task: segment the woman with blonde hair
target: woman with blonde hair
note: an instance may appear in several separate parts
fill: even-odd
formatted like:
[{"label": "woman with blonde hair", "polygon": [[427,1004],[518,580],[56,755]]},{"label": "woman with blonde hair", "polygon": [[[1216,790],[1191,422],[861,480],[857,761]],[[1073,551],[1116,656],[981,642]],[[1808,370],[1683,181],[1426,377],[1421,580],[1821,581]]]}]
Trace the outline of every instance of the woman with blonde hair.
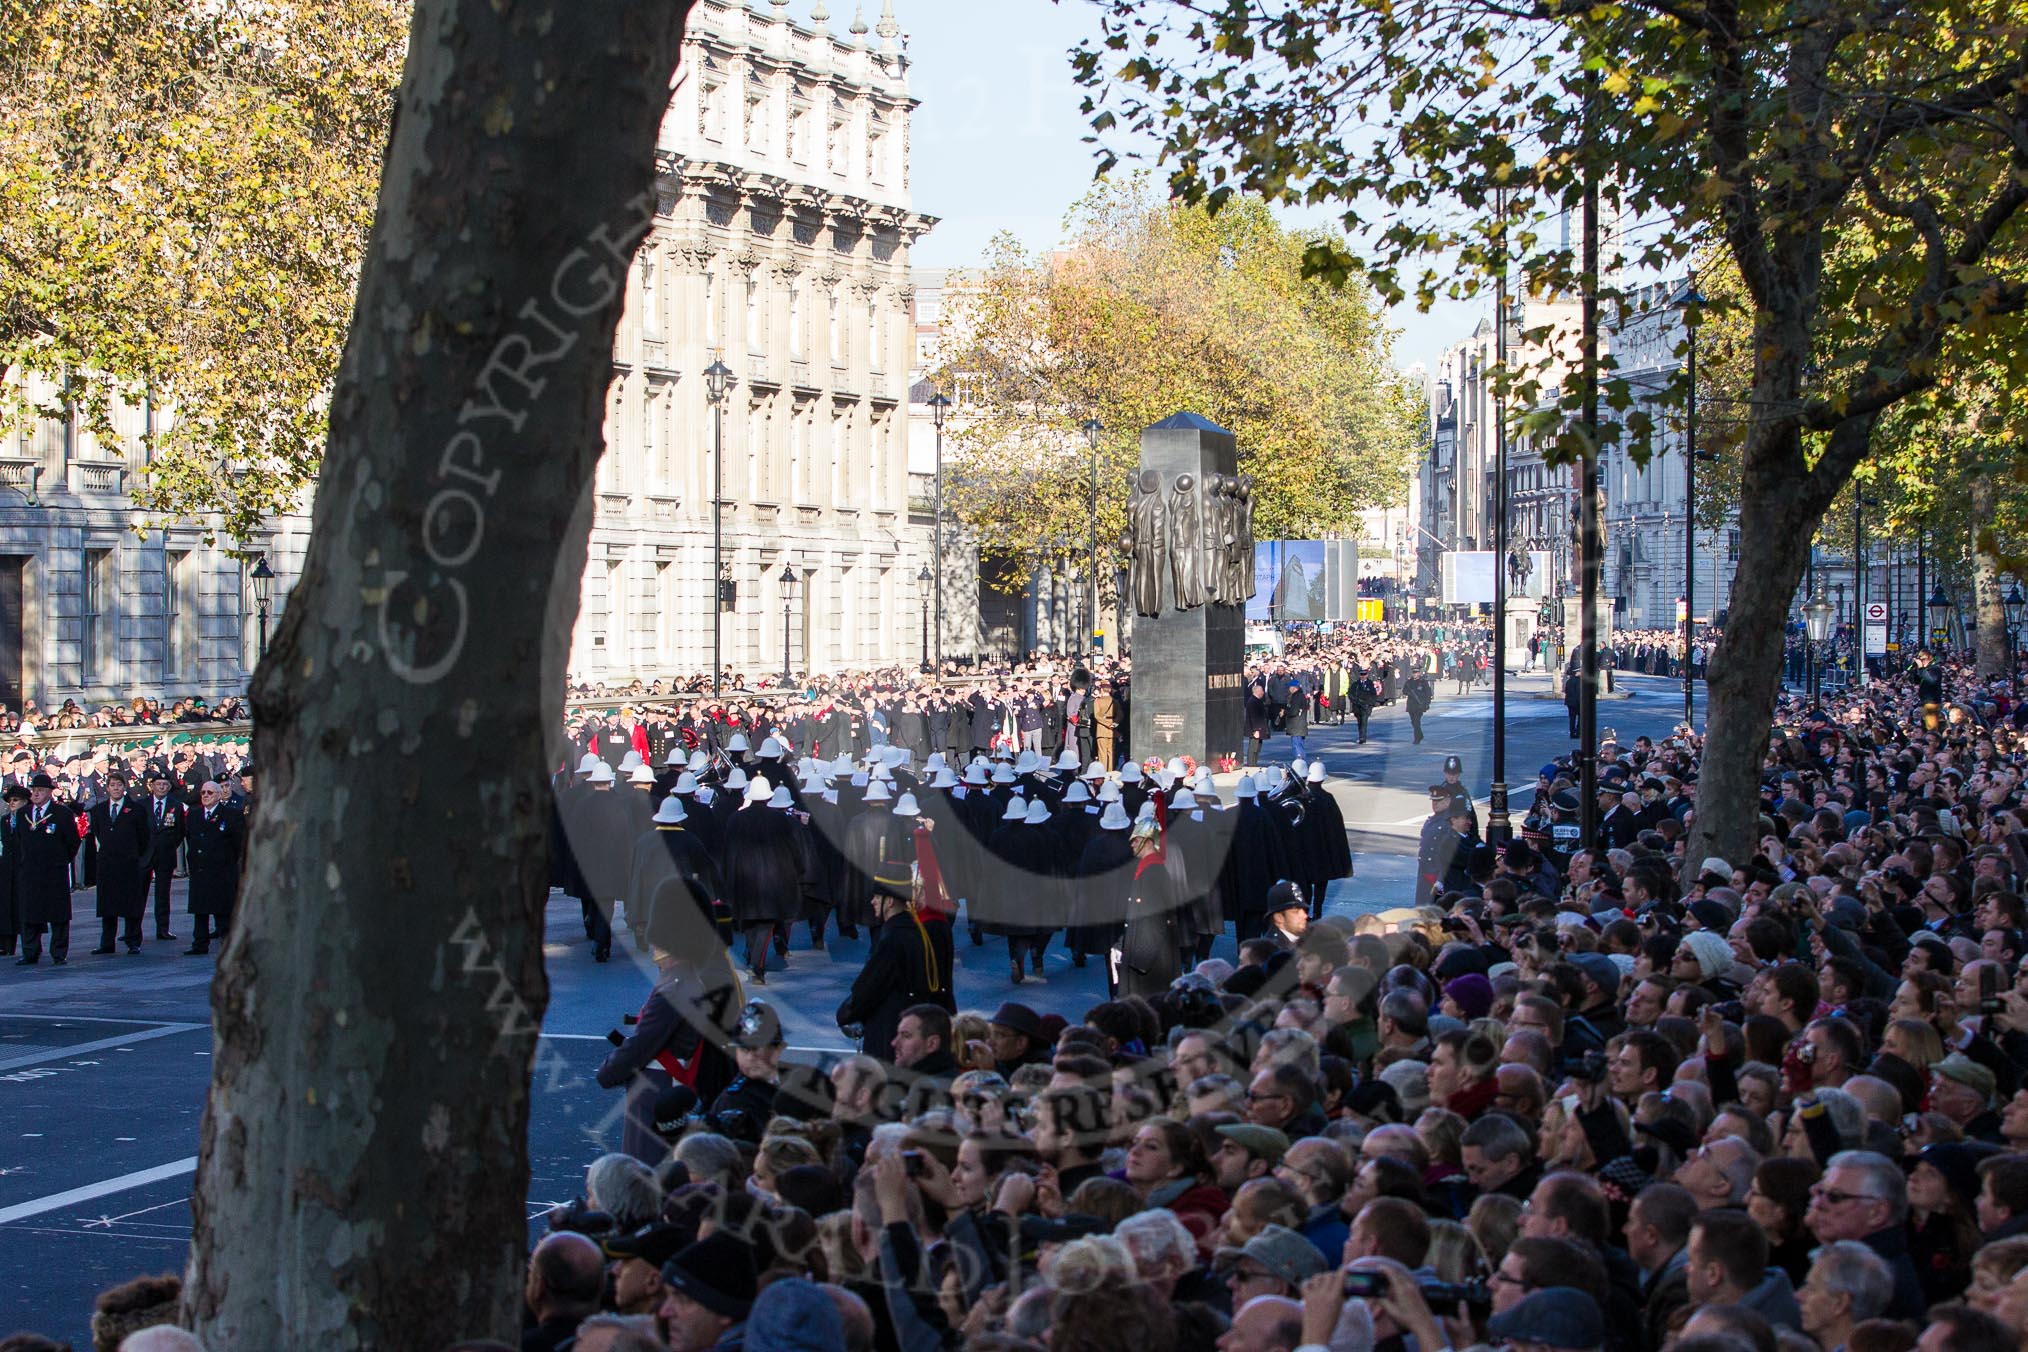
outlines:
[{"label": "woman with blonde hair", "polygon": [[1425,1262],[1443,1282],[1455,1284],[1485,1280],[1493,1269],[1480,1242],[1466,1224],[1448,1219],[1432,1219],[1429,1224],[1429,1244]]},{"label": "woman with blonde hair", "polygon": [[1910,1017],[1897,1017],[1889,1021],[1883,1037],[1881,1051],[1896,1056],[1913,1066],[1926,1077],[1930,1069],[1944,1058],[1942,1040],[1935,1026],[1926,1020]]},{"label": "woman with blonde hair", "polygon": [[1484,1194],[1476,1199],[1469,1210],[1465,1224],[1478,1244],[1483,1258],[1490,1269],[1497,1269],[1520,1232],[1522,1205],[1521,1200],[1502,1194]]}]

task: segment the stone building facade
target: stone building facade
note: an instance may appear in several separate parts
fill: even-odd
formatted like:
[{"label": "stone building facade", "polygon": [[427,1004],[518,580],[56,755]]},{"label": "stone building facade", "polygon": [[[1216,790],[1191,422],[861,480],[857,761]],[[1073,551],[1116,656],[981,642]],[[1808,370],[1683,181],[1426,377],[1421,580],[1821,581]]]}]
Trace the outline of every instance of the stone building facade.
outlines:
[{"label": "stone building facade", "polygon": [[[909,386],[916,345],[909,247],[933,222],[910,209],[908,56],[890,0],[872,27],[859,17],[837,32],[822,0],[799,20],[782,0],[701,0],[691,12],[676,86],[658,143],[658,215],[635,260],[619,332],[570,679],[614,685],[708,670],[712,656],[714,414],[703,373],[718,359],[733,372],[722,406],[722,569],[731,597],[720,617],[723,662],[741,672],[779,670],[821,670],[918,661],[919,572],[929,561],[929,518],[910,504]],[[140,533],[128,492],[169,412],[138,406],[118,410],[119,438],[102,445],[75,419],[52,418],[13,430],[0,443],[0,703],[104,702],[137,694],[222,696],[242,691],[259,643],[250,560],[264,554],[275,574],[272,611],[278,612],[307,544],[308,513],[284,515],[247,543],[208,542],[202,522]],[[38,403],[61,406],[61,389],[31,391]]]},{"label": "stone building facade", "polygon": [[[242,692],[259,646],[257,598],[251,576],[255,556],[265,555],[276,576],[271,618],[302,557],[308,530],[307,516],[285,517],[242,544],[212,539],[202,522],[184,522],[152,530],[134,510],[128,493],[134,477],[145,472],[154,438],[167,430],[170,413],[141,404],[113,408],[114,436],[100,438],[77,413],[41,418],[10,429],[0,441],[0,704],[18,712],[28,700],[49,711],[70,698],[90,707],[138,695],[220,697]],[[32,376],[27,399],[52,411],[66,408],[62,386]]]},{"label": "stone building facade", "polygon": [[861,17],[838,34],[820,0],[806,22],[790,18],[785,0],[753,5],[704,0],[691,13],[678,85],[660,137],[659,214],[635,261],[619,333],[590,550],[570,667],[571,679],[611,684],[710,667],[714,413],[703,372],[719,359],[733,372],[722,416],[722,575],[732,598],[719,617],[723,662],[743,672],[780,669],[819,670],[917,661],[918,573],[927,562],[928,524],[910,519],[908,383],[915,349],[909,247],[933,222],[910,209],[908,63],[891,3],[871,30]]}]

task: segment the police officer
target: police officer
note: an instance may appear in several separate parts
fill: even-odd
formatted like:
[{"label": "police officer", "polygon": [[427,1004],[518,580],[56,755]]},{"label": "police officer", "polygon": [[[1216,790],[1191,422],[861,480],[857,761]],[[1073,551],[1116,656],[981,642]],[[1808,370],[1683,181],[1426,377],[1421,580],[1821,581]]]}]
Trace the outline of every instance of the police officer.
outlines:
[{"label": "police officer", "polygon": [[1406,709],[1411,723],[1414,744],[1420,744],[1424,739],[1422,719],[1432,703],[1434,690],[1433,682],[1427,672],[1418,669],[1408,677],[1403,688]]},{"label": "police officer", "polygon": [[1461,800],[1471,810],[1475,834],[1478,828],[1476,809],[1468,790],[1462,781],[1462,760],[1454,754],[1446,757],[1443,766],[1443,784],[1453,798]]},{"label": "police officer", "polygon": [[1449,815],[1453,796],[1446,784],[1429,785],[1431,812],[1420,829],[1415,900],[1418,906],[1428,904],[1441,882],[1449,861],[1445,849],[1449,826]]}]

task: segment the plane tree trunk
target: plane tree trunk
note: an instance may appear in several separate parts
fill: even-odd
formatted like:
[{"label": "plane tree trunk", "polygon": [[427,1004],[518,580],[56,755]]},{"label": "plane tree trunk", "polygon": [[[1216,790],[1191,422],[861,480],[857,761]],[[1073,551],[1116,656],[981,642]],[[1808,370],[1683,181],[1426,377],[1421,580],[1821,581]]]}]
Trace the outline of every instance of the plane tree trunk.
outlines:
[{"label": "plane tree trunk", "polygon": [[614,335],[633,247],[653,217],[656,133],[667,104],[689,0],[418,0],[379,200],[331,415],[307,561],[253,687],[257,783],[239,913],[213,982],[214,1064],[195,1189],[184,1320],[217,1352],[279,1348],[436,1349],[463,1337],[517,1338],[531,1076],[547,989],[542,963],[550,745],[560,718],[563,660],[577,606]]}]

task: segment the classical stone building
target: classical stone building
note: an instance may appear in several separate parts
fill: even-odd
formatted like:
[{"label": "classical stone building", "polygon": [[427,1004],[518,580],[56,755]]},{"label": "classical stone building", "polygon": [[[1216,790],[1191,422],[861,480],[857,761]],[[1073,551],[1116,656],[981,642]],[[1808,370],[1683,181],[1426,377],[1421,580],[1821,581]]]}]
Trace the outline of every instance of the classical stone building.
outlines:
[{"label": "classical stone building", "polygon": [[[18,712],[26,699],[49,711],[69,698],[92,706],[141,694],[215,698],[241,692],[258,650],[258,605],[252,576],[256,557],[264,555],[274,573],[272,609],[276,609],[306,545],[308,517],[285,517],[242,545],[210,539],[203,523],[185,522],[150,530],[131,506],[132,478],[145,472],[154,438],[167,430],[169,413],[144,405],[122,405],[111,410],[116,435],[100,438],[76,412],[26,422],[0,438],[0,704]],[[32,376],[27,399],[50,410],[66,408],[62,386]]]},{"label": "classical stone building", "polygon": [[[798,20],[783,0],[702,0],[691,12],[679,77],[658,145],[658,214],[629,275],[629,303],[620,326],[571,678],[611,684],[705,671],[712,660],[714,432],[705,371],[718,359],[732,372],[722,402],[722,659],[743,672],[779,669],[785,653],[798,671],[919,660],[920,571],[929,563],[929,518],[910,498],[909,381],[916,348],[909,247],[933,222],[910,209],[908,59],[890,0],[871,28],[860,16],[836,32],[822,0]],[[304,554],[308,514],[283,516],[236,550],[195,522],[139,533],[128,492],[169,412],[138,406],[116,411],[120,436],[103,445],[75,418],[52,418],[13,430],[0,444],[0,704],[110,701],[138,693],[224,695],[241,691],[258,646],[252,558],[268,558],[277,613]],[[61,388],[37,388],[35,401],[61,407]]]},{"label": "classical stone building", "polygon": [[871,30],[861,17],[839,34],[820,0],[806,22],[790,18],[785,0],[753,5],[707,0],[692,10],[679,80],[660,140],[659,213],[631,271],[629,304],[619,330],[595,520],[570,668],[573,679],[612,683],[709,668],[711,654],[713,411],[704,371],[720,359],[732,374],[722,405],[722,575],[731,598],[720,615],[723,661],[743,671],[780,668],[785,638],[791,667],[818,670],[917,660],[918,573],[927,563],[928,523],[910,520],[908,384],[915,349],[909,247],[933,222],[910,209],[908,64],[890,3]]}]

